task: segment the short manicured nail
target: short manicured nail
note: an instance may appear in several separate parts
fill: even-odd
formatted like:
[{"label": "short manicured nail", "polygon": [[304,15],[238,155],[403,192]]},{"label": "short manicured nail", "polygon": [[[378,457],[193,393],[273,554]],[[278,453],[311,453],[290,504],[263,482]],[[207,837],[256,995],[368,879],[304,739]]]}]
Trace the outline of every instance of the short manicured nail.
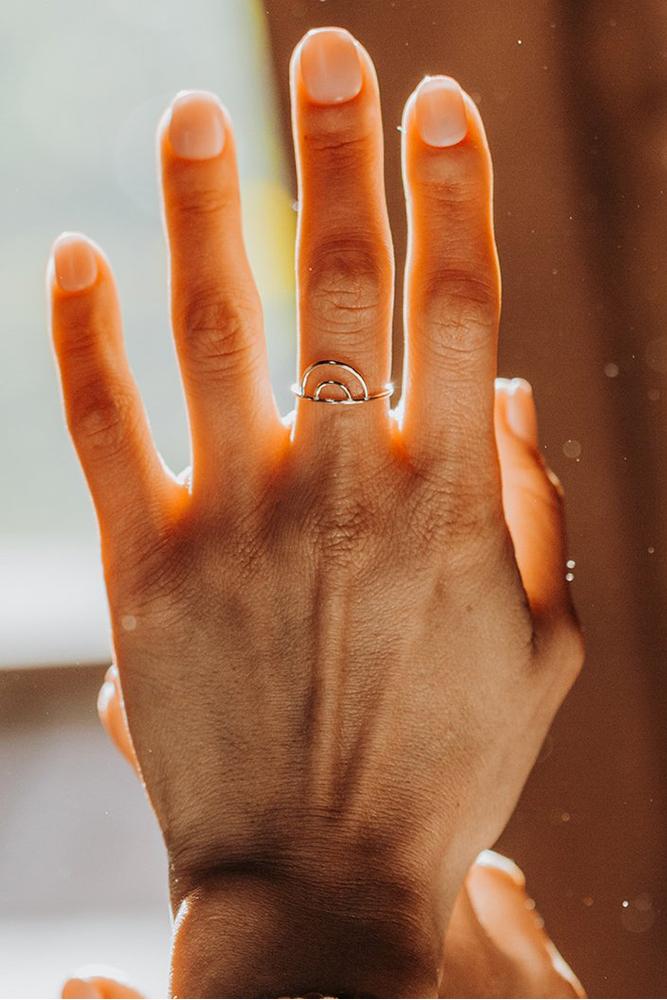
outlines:
[{"label": "short manicured nail", "polygon": [[457,144],[466,136],[468,127],[465,105],[461,89],[456,81],[448,76],[427,77],[420,85],[416,93],[415,104],[415,121],[422,140],[429,145],[443,148]]},{"label": "short manicured nail", "polygon": [[60,289],[66,292],[80,292],[93,285],[97,277],[97,262],[95,252],[87,239],[78,233],[63,233],[55,242],[53,248],[53,260],[56,279]]},{"label": "short manicured nail", "polygon": [[492,939],[505,951],[503,937],[509,954],[513,939],[520,942],[521,950],[531,952],[542,963],[550,960],[546,947],[548,939],[541,920],[535,910],[533,901],[528,897],[524,884],[502,866],[479,863],[479,859],[467,873],[466,886],[471,904],[480,922]]},{"label": "short manicured nail", "polygon": [[495,377],[495,388],[506,393],[510,391],[512,380],[507,378],[499,377]]},{"label": "short manicured nail", "polygon": [[309,97],[313,102],[326,105],[346,102],[358,95],[362,85],[362,68],[356,41],[347,31],[337,28],[325,28],[311,31],[305,37],[301,44],[299,59],[302,80]]},{"label": "short manicured nail", "polygon": [[181,158],[192,160],[206,160],[219,155],[223,150],[225,139],[225,126],[222,108],[215,96],[206,92],[193,91],[179,94],[172,103],[169,124],[169,140],[174,153]]},{"label": "short manicured nail", "polygon": [[112,684],[117,682],[118,678],[118,669],[116,665],[112,663],[107,669],[105,673],[104,681]]},{"label": "short manicured nail", "polygon": [[511,859],[495,851],[488,849],[481,852],[477,857],[475,863],[486,868],[491,868],[505,873],[515,882],[517,886],[525,887],[525,875],[518,865]]},{"label": "short manicured nail", "polygon": [[105,715],[108,711],[110,706],[115,699],[116,691],[114,683],[108,680],[105,680],[98,693],[97,704],[97,710],[100,715]]},{"label": "short manicured nail", "polygon": [[537,419],[532,389],[529,383],[524,379],[516,378],[511,380],[507,400],[507,420],[510,428],[517,437],[532,447],[537,447],[538,439]]},{"label": "short manicured nail", "polygon": [[75,977],[66,981],[61,992],[61,996],[66,1000],[84,1000],[84,998],[92,998],[92,1000],[97,1000],[103,996],[91,981]]}]

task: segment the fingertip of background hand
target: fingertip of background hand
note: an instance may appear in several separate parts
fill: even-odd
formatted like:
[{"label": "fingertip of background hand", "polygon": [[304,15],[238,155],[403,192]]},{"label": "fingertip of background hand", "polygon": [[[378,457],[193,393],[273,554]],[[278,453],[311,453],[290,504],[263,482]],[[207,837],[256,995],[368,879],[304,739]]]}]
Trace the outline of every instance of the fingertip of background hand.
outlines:
[{"label": "fingertip of background hand", "polygon": [[531,384],[523,378],[513,378],[506,387],[505,416],[510,431],[523,443],[533,450],[538,449],[538,431],[537,416],[534,396]]},{"label": "fingertip of background hand", "polygon": [[78,977],[72,977],[63,984],[61,991],[61,997],[65,1000],[83,1000],[83,998],[93,998],[93,1000],[97,998],[102,998],[103,994],[98,990],[92,981]]}]

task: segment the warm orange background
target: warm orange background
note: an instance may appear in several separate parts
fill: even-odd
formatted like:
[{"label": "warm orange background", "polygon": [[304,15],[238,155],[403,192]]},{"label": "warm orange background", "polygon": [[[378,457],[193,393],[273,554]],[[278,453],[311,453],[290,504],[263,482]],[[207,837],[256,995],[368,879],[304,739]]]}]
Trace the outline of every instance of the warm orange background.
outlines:
[{"label": "warm orange background", "polygon": [[[287,138],[286,66],[292,46],[309,26],[329,24],[345,25],[365,43],[376,61],[383,93],[390,207],[400,260],[404,243],[397,127],[404,99],[426,71],[454,74],[480,102],[495,157],[497,232],[505,278],[500,374],[527,376],[536,388],[546,454],[567,490],[575,595],[588,640],[586,671],[560,714],[502,845],[525,869],[552,934],[593,996],[662,997],[667,989],[665,895],[666,764],[665,751],[667,623],[667,193],[667,5],[656,0],[625,2],[518,0],[338,0],[299,2],[267,2]],[[565,441],[581,444],[580,461],[563,454]]]}]

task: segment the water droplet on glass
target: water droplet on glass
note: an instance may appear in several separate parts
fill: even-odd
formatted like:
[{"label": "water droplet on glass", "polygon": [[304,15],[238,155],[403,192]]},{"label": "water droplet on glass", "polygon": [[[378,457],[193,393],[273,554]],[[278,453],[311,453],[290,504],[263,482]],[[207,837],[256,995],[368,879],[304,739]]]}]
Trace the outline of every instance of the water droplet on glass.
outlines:
[{"label": "water droplet on glass", "polygon": [[563,452],[566,457],[573,459],[579,459],[582,452],[582,446],[580,442],[569,438],[563,445]]},{"label": "water droplet on glass", "polygon": [[574,578],[575,578],[573,573],[572,572],[568,572],[567,574],[566,572],[565,578],[567,582],[573,582]]},{"label": "water droplet on glass", "polygon": [[592,896],[586,896],[582,898],[582,902],[586,907],[590,907],[592,906],[594,901]]},{"label": "water droplet on glass", "polygon": [[642,933],[650,929],[653,925],[655,921],[655,912],[651,896],[647,893],[641,893],[631,901],[623,900],[623,911],[621,917],[625,929],[633,933]]},{"label": "water droplet on glass", "polygon": [[576,561],[572,559],[568,559],[566,563],[567,568],[570,569],[574,569],[576,565]]},{"label": "water droplet on glass", "polygon": [[604,373],[607,377],[612,378],[616,378],[619,373],[619,367],[616,363],[612,362],[608,362],[604,367]]},{"label": "water droplet on glass", "polygon": [[132,631],[136,629],[137,625],[137,618],[133,615],[124,615],[121,619],[121,625],[124,631]]},{"label": "water droplet on glass", "polygon": [[647,552],[651,555],[655,553],[655,547],[653,546],[649,546]]}]

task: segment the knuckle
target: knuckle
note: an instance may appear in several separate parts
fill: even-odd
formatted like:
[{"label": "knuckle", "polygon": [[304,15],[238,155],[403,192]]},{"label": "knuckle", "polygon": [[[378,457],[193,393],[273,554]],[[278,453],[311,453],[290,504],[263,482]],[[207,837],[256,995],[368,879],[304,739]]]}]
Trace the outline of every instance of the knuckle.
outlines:
[{"label": "knuckle", "polygon": [[215,217],[226,212],[232,205],[233,197],[230,191],[221,186],[212,186],[193,183],[193,178],[189,177],[187,182],[180,186],[175,204],[176,211],[182,216],[205,219],[209,217]]},{"label": "knuckle", "polygon": [[543,622],[537,629],[538,673],[547,680],[542,681],[555,690],[560,701],[577,679],[584,665],[586,652],[583,633],[573,610],[570,609],[555,622]]},{"label": "knuckle", "polygon": [[436,273],[428,280],[424,292],[424,321],[431,334],[431,348],[449,362],[458,355],[466,358],[488,347],[489,336],[495,335],[499,320],[499,294],[495,283],[470,270],[447,268]]},{"label": "knuckle", "polygon": [[75,440],[89,452],[99,452],[110,458],[121,449],[136,421],[136,401],[130,388],[111,388],[98,379],[78,390],[68,404],[68,425]]},{"label": "knuckle", "polygon": [[61,365],[68,371],[85,371],[94,368],[98,354],[98,345],[108,343],[114,339],[114,330],[108,314],[104,311],[93,311],[89,302],[74,300],[68,304],[65,332],[61,332],[57,339],[57,350]]},{"label": "knuckle", "polygon": [[194,377],[202,375],[209,379],[216,376],[235,376],[251,367],[255,357],[251,332],[256,324],[257,316],[256,307],[243,303],[238,299],[213,295],[209,293],[195,296],[185,305],[179,324],[184,333],[189,368]]},{"label": "knuckle", "polygon": [[564,514],[564,502],[562,494],[554,486],[547,474],[541,455],[529,453],[517,458],[512,471],[516,485],[520,491],[525,501],[529,501],[535,510],[544,516],[549,523],[558,523],[562,521]]},{"label": "knuckle", "polygon": [[455,558],[458,550],[457,544],[473,543],[478,544],[480,539],[498,538],[502,524],[501,513],[497,504],[490,502],[490,497],[495,496],[495,490],[484,490],[484,483],[467,484],[460,477],[448,474],[446,470],[439,469],[437,474],[428,470],[420,470],[418,484],[411,492],[408,502],[409,514],[408,521],[412,535],[428,550],[432,548],[434,538],[441,538],[446,534],[448,542],[447,548],[450,555]]},{"label": "knuckle", "polygon": [[464,169],[444,170],[442,158],[437,154],[435,157],[422,163],[422,173],[420,183],[433,211],[440,217],[446,216],[450,221],[465,225],[463,218],[458,219],[456,214],[469,218],[471,213],[478,217],[480,204],[484,204],[489,195],[487,187],[477,170]]},{"label": "knuckle", "polygon": [[567,616],[559,627],[557,635],[557,645],[560,655],[560,668],[565,678],[572,684],[581,672],[585,661],[586,650],[583,632],[573,612]]},{"label": "knuckle", "polygon": [[347,165],[356,167],[360,161],[370,160],[374,146],[373,137],[373,122],[362,123],[346,114],[340,114],[336,107],[328,109],[330,113],[323,116],[323,124],[320,128],[307,130],[302,138],[309,154],[321,154],[333,160],[337,169],[343,168]]},{"label": "knuckle", "polygon": [[391,281],[390,266],[384,254],[378,252],[377,245],[364,245],[364,238],[355,239],[351,238],[347,241],[330,244],[321,247],[312,254],[305,289],[310,308],[317,314],[320,322],[330,329],[339,331],[364,329],[376,323],[378,312],[384,307],[383,294]]},{"label": "knuckle", "polygon": [[[129,531],[126,541],[131,544],[132,560],[125,558],[122,565],[118,562],[122,557],[118,551],[111,553],[106,562],[107,585],[114,618],[121,623],[126,608],[131,608],[132,617],[146,630],[184,623],[193,600],[190,590],[195,563],[191,548],[181,544],[170,526],[141,536]],[[125,546],[120,552],[127,551],[129,547]]]}]

